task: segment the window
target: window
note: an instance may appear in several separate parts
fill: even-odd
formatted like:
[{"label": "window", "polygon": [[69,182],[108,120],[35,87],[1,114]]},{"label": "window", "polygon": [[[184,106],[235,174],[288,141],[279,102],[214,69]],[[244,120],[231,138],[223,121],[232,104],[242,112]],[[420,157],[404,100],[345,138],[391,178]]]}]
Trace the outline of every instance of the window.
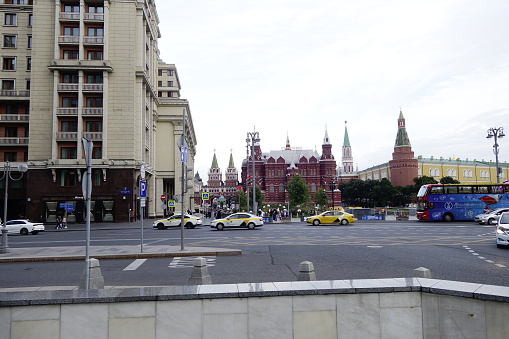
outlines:
[{"label": "window", "polygon": [[89,132],[102,132],[102,121],[87,121],[86,124],[86,131]]},{"label": "window", "polygon": [[269,192],[272,193],[274,192],[274,184],[270,184],[269,188]]},{"label": "window", "polygon": [[311,186],[311,192],[314,193],[316,192],[316,183],[312,183]]},{"label": "window", "polygon": [[472,178],[472,170],[463,170],[463,177],[466,178]]},{"label": "window", "polygon": [[28,27],[32,27],[33,21],[33,14],[29,14],[28,21]]},{"label": "window", "polygon": [[70,60],[76,60],[78,59],[79,51],[77,50],[64,50],[63,53],[63,59]]},{"label": "window", "polygon": [[173,76],[173,70],[167,70],[167,76]]},{"label": "window", "polygon": [[158,86],[161,87],[162,87],[162,81],[158,81]]},{"label": "window", "polygon": [[77,107],[78,99],[77,97],[63,97],[62,100],[62,107]]},{"label": "window", "polygon": [[26,80],[26,90],[30,90],[30,86],[31,84],[30,80]]},{"label": "window", "polygon": [[61,79],[62,83],[78,83],[79,81],[79,79],[78,74],[75,74],[69,73],[67,74],[62,74]]},{"label": "window", "polygon": [[14,90],[14,80],[2,80],[2,90]]},{"label": "window", "polygon": [[100,186],[101,182],[102,176],[101,170],[95,169],[93,170],[92,171],[92,185],[95,186]]},{"label": "window", "polygon": [[88,74],[86,77],[86,82],[89,83],[103,83],[103,75],[101,74]]},{"label": "window", "polygon": [[14,57],[3,57],[2,68],[4,70],[15,70],[16,68],[16,58]]},{"label": "window", "polygon": [[16,46],[16,36],[14,35],[4,35],[4,42],[3,47],[6,48],[15,48]]},{"label": "window", "polygon": [[18,135],[18,128],[16,127],[6,127],[5,130],[5,137],[17,137]]},{"label": "window", "polygon": [[162,76],[163,72],[162,70],[158,70],[158,76]]},{"label": "window", "polygon": [[103,52],[98,50],[96,51],[88,51],[87,54],[87,59],[90,60],[103,60]]},{"label": "window", "polygon": [[5,13],[4,20],[4,25],[11,26],[16,26],[17,24],[17,15],[15,14]]},{"label": "window", "polygon": [[97,13],[101,14],[104,13],[104,8],[101,6],[89,6],[88,9],[88,13]]},{"label": "window", "polygon": [[60,156],[61,159],[76,159],[77,157],[77,147],[61,147],[61,151]]},{"label": "window", "polygon": [[168,97],[173,97],[173,92],[168,92]]},{"label": "window", "polygon": [[64,8],[64,12],[71,13],[79,13],[80,6],[78,5],[65,5]]},{"label": "window", "polygon": [[100,147],[93,147],[92,154],[92,159],[102,159],[102,148]]},{"label": "window", "polygon": [[103,31],[104,31],[102,27],[88,27],[87,31],[87,35],[90,36],[103,36]]},{"label": "window", "polygon": [[27,48],[30,49],[32,48],[32,35],[28,35],[27,37],[28,39]]},{"label": "window", "polygon": [[62,121],[61,124],[61,131],[64,132],[77,132],[78,128],[77,123],[77,121]]},{"label": "window", "polygon": [[6,107],[6,114],[18,114],[18,111],[19,109],[17,104],[7,104]]},{"label": "window", "polygon": [[63,35],[68,36],[79,36],[79,27],[64,27],[63,34]]},{"label": "window", "polygon": [[4,162],[8,162],[6,161],[12,162],[16,162],[17,160],[17,152],[4,152]]},{"label": "window", "polygon": [[89,97],[87,98],[86,99],[86,107],[103,107],[102,97]]},{"label": "window", "polygon": [[31,71],[31,57],[27,57],[27,71]]},{"label": "window", "polygon": [[77,172],[74,170],[61,170],[60,173],[60,186],[69,187],[76,186],[77,180]]},{"label": "window", "polygon": [[167,84],[168,87],[173,87],[173,81],[168,81]]}]

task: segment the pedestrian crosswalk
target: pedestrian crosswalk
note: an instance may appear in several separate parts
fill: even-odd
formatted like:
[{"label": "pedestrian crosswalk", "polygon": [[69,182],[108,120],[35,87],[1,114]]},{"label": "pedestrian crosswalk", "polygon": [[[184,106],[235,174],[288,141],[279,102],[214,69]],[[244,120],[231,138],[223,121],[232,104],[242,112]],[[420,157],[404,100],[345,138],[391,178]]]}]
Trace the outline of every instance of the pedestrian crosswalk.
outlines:
[{"label": "pedestrian crosswalk", "polygon": [[[168,266],[170,268],[192,268],[194,260],[198,256],[192,256],[190,257],[174,257]],[[146,259],[136,259],[126,267],[122,271],[135,271],[143,264],[148,260]],[[201,258],[205,258],[207,267],[215,266],[216,258],[215,256],[204,256]]]}]

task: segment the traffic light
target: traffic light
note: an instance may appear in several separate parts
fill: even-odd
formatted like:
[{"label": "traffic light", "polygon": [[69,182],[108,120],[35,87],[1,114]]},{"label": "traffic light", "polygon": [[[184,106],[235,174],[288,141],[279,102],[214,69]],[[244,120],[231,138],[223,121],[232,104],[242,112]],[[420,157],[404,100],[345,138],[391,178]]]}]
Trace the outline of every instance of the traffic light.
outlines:
[{"label": "traffic light", "polygon": [[191,190],[194,186],[193,179],[193,171],[194,171],[192,166],[189,166],[185,165],[185,171],[184,176],[185,180],[184,191],[186,194],[190,188]]}]

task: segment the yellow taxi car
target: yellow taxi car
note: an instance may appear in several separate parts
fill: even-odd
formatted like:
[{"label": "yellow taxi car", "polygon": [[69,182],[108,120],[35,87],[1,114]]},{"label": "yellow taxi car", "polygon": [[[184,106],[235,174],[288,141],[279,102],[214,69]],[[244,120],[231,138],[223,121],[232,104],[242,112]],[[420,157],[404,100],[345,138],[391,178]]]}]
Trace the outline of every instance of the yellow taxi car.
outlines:
[{"label": "yellow taxi car", "polygon": [[230,215],[225,218],[221,219],[216,219],[210,222],[210,228],[215,228],[218,230],[222,230],[227,227],[236,227],[247,228],[251,230],[256,227],[263,226],[264,223],[262,218],[258,216],[248,213],[244,213],[235,213]]},{"label": "yellow taxi car", "polygon": [[354,215],[345,212],[340,210],[334,210],[330,211],[326,211],[318,215],[312,216],[306,219],[306,222],[316,226],[322,224],[336,224],[347,225],[350,223],[356,222],[355,221]]},{"label": "yellow taxi car", "polygon": [[[181,222],[182,216],[181,214],[176,214],[168,218],[157,220],[153,222],[153,228],[161,230],[165,229],[169,227],[177,226],[181,226]],[[187,228],[194,228],[197,226],[201,226],[203,222],[201,218],[186,214],[184,216],[184,226]]]}]

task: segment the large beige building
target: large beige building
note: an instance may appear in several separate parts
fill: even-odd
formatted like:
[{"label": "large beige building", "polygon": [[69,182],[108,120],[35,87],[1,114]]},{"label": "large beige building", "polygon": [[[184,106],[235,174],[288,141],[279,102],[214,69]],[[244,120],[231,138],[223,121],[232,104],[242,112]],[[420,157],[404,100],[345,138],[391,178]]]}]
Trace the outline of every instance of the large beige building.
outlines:
[{"label": "large beige building", "polygon": [[[16,186],[10,183],[9,218],[23,214],[30,218],[53,222],[57,216],[66,214],[69,221],[81,221],[85,219],[81,179],[86,167],[81,138],[93,141],[92,162],[92,221],[125,221],[139,215],[139,191],[140,169],[142,165],[146,168],[147,200],[145,217],[163,215],[160,199],[161,195],[175,196],[180,194],[179,180],[182,176],[180,157],[176,144],[184,130],[189,151],[188,163],[192,168],[195,156],[196,142],[188,101],[180,98],[180,83],[175,66],[161,62],[157,43],[160,37],[158,14],[153,0],[39,0],[34,2],[27,0],[0,0],[3,19],[2,33],[3,37],[0,108],[0,160],[11,162],[13,168],[20,162],[27,162],[29,170]],[[185,200],[188,208],[191,201],[189,193]]]}]

